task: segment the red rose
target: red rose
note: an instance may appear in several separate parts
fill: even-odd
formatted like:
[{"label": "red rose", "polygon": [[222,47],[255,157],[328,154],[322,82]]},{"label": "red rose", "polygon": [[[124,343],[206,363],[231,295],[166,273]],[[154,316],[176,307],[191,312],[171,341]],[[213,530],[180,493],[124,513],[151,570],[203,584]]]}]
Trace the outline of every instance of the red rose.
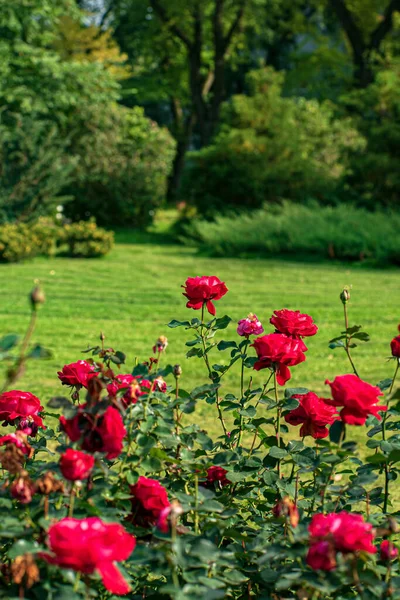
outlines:
[{"label": "red rose", "polygon": [[336,554],[334,546],[329,541],[320,541],[312,544],[309,548],[307,555],[306,562],[312,569],[329,571],[335,569],[337,565],[336,560]]},{"label": "red rose", "polygon": [[106,411],[102,414],[93,415],[85,411],[86,404],[79,407],[76,415],[70,419],[66,419],[63,415],[59,418],[62,429],[73,442],[80,441],[82,449],[91,452],[105,452],[107,459],[114,459],[121,453],[123,446],[123,440],[127,433],[123,423],[122,417],[117,409],[111,406],[107,407]]},{"label": "red rose", "polygon": [[238,335],[248,337],[251,335],[259,335],[263,333],[264,329],[261,323],[258,319],[256,315],[251,312],[246,318],[239,321],[238,324],[237,331]]},{"label": "red rose", "polygon": [[168,499],[167,490],[156,480],[140,476],[136,484],[130,487],[130,491],[132,495],[131,501],[132,509],[132,522],[138,526],[147,527],[150,525],[158,524],[163,531],[168,531],[168,527],[166,518],[170,511],[165,509],[170,509],[170,503]]},{"label": "red rose", "polygon": [[27,436],[21,432],[16,432],[18,433],[13,433],[0,437],[0,446],[8,445],[10,444],[14,445],[24,454],[29,457],[30,457],[33,452],[32,448],[27,441]]},{"label": "red rose", "polygon": [[[366,523],[361,515],[349,513],[343,511],[339,513],[321,514],[314,514],[309,526],[310,540],[310,549],[307,558],[307,563],[313,568],[317,568],[327,570],[334,568],[335,564],[334,553],[339,552],[344,554],[362,551],[370,553],[376,553],[376,547],[372,544],[374,537],[373,529],[371,523]],[[325,542],[324,546],[320,543]],[[324,566],[315,566],[319,564]]]},{"label": "red rose", "polygon": [[[317,332],[318,328],[314,323],[312,317],[306,314],[303,314],[298,311],[293,311],[285,309],[275,311],[269,322],[275,326],[277,332],[282,333],[300,340],[304,337],[314,336]],[[301,340],[301,350],[306,352],[307,348]]]},{"label": "red rose", "polygon": [[399,553],[398,548],[395,547],[391,541],[387,540],[383,540],[380,547],[380,559],[385,562],[388,561],[396,559]]},{"label": "red rose", "polygon": [[217,482],[223,487],[231,483],[229,479],[225,476],[228,472],[227,470],[219,466],[212,466],[207,469],[207,484],[213,484]]},{"label": "red rose", "polygon": [[40,427],[45,428],[42,419],[38,415],[38,413],[44,410],[38,398],[29,392],[25,392],[17,390],[10,391],[0,395],[0,420],[6,421],[10,424],[19,424],[14,422],[15,420],[26,419],[33,422]]},{"label": "red rose", "polygon": [[328,436],[329,432],[326,426],[331,424],[338,418],[334,416],[336,412],[336,408],[326,403],[325,400],[319,397],[314,392],[310,392],[306,394],[297,394],[292,397],[299,399],[300,404],[297,408],[289,412],[285,417],[286,422],[294,426],[302,424],[300,431],[300,437],[311,436],[316,439],[320,438],[324,438]]},{"label": "red rose", "polygon": [[107,391],[111,397],[115,397],[120,390],[126,390],[122,397],[122,401],[125,407],[126,407],[137,402],[139,396],[144,394],[143,393],[140,388],[137,378],[129,374],[124,375],[119,373],[114,379],[107,387]]},{"label": "red rose", "polygon": [[184,286],[185,290],[183,294],[188,300],[186,306],[199,311],[205,304],[209,313],[214,316],[216,313],[215,308],[212,301],[221,299],[228,291],[225,283],[220,281],[218,277],[214,276],[206,277],[206,276],[189,277],[186,281]]},{"label": "red rose", "polygon": [[60,469],[63,476],[68,480],[73,481],[87,479],[93,468],[95,461],[94,457],[74,449],[68,448],[65,453],[61,455],[60,462]]},{"label": "red rose", "polygon": [[303,362],[306,358],[302,351],[300,341],[287,336],[283,334],[279,334],[273,333],[254,340],[252,346],[254,346],[259,359],[254,366],[254,370],[260,370],[266,368],[270,368],[274,369],[277,375],[277,381],[280,385],[284,385],[291,377],[290,371],[287,366],[293,366]]},{"label": "red rose", "polygon": [[153,391],[158,392],[165,393],[167,390],[167,384],[161,375],[154,380],[153,385]]},{"label": "red rose", "polygon": [[336,377],[333,382],[325,381],[330,385],[333,398],[333,400],[325,400],[335,406],[341,406],[345,407],[340,411],[340,416],[343,422],[353,425],[364,425],[368,416],[372,415],[381,420],[379,411],[386,411],[388,406],[378,406],[379,397],[384,393],[377,387],[369,384],[358,378],[356,375],[350,374]]},{"label": "red rose", "polygon": [[57,373],[59,378],[63,385],[74,386],[79,387],[77,388],[83,387],[87,388],[89,380],[98,375],[97,374],[93,365],[83,360],[78,361],[64,366],[61,372]]},{"label": "red rose", "polygon": [[126,560],[135,548],[136,542],[135,538],[131,535],[119,524],[106,523],[96,517],[81,519],[65,518],[50,527],[48,533],[48,543],[51,553],[40,553],[41,557],[49,563],[54,564],[66,569],[71,569],[86,574],[98,572],[107,590],[116,595],[128,594],[130,587],[116,566],[114,562]]},{"label": "red rose", "polygon": [[393,340],[391,342],[391,352],[393,357],[400,358],[400,335],[393,338]]}]

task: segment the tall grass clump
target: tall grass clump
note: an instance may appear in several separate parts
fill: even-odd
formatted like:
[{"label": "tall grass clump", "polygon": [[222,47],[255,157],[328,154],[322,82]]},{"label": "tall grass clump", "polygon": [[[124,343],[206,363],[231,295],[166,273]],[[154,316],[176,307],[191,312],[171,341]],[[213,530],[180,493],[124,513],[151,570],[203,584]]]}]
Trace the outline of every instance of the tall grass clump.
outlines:
[{"label": "tall grass clump", "polygon": [[280,255],[309,255],[318,257],[352,261],[368,259],[396,264],[400,264],[400,242],[398,234],[400,226],[400,214],[377,212],[372,213],[362,209],[344,205],[332,207],[323,207],[316,205],[301,205],[285,202],[280,206],[264,208],[253,212],[220,216],[212,222],[201,220],[194,221],[185,228],[184,243],[195,244],[204,252],[210,255],[227,257],[253,255],[263,256]]}]

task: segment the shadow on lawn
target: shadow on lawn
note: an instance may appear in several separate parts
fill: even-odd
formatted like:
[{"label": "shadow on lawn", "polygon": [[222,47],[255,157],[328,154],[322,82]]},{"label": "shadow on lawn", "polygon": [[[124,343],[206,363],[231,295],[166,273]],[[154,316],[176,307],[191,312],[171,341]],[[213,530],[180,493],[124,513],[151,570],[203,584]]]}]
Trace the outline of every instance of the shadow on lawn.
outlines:
[{"label": "shadow on lawn", "polygon": [[128,229],[115,229],[115,242],[118,244],[134,244],[145,245],[149,244],[156,245],[168,245],[177,244],[177,240],[171,233],[165,232],[160,232],[144,231]]}]

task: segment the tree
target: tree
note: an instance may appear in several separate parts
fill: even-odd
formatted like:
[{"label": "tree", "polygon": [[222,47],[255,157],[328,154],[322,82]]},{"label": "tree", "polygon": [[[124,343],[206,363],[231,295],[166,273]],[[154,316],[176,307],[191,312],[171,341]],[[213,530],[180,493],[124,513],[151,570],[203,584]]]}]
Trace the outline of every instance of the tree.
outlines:
[{"label": "tree", "polygon": [[[372,64],[374,53],[380,53],[384,39],[392,30],[394,26],[394,13],[400,10],[400,0],[390,0],[382,11],[382,2],[377,3],[376,0],[367,0],[370,7],[366,7],[366,1],[354,4],[352,9],[346,4],[346,0],[329,0],[329,5],[336,15],[345,33],[347,39],[351,47],[355,80],[360,87],[367,87],[374,79]],[[363,19],[375,16],[373,27],[363,27]],[[378,12],[373,10],[378,7]]]}]

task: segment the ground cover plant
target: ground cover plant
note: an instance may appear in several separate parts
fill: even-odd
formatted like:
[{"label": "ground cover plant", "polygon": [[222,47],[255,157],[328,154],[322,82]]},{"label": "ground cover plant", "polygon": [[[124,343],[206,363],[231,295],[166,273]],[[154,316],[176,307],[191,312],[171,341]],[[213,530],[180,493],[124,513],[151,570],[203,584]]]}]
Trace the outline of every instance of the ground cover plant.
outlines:
[{"label": "ground cover plant", "polygon": [[[390,356],[391,376],[375,385],[356,363],[370,336],[349,311],[350,291],[345,287],[338,300],[343,310],[343,324],[338,323],[338,334],[329,341],[329,351],[344,353],[349,368],[326,381],[324,396],[303,387],[292,387],[292,373],[313,360],[308,343],[320,333],[311,315],[279,307],[263,323],[253,312],[235,322],[218,310],[220,301],[230,293],[229,285],[215,276],[187,278],[182,286],[187,308],[168,324],[171,330],[184,329],[187,357],[204,365],[203,384],[192,389],[181,387],[182,366],[166,364],[167,337],[160,336],[149,353],[129,373],[124,352],[108,346],[102,334],[97,344],[58,371],[59,393],[44,408],[37,396],[16,386],[29,354],[37,312],[45,299],[39,287],[31,293],[32,318],[21,346],[13,335],[2,339],[2,359],[8,360],[8,374],[0,398],[0,418],[7,427],[0,439],[0,459],[3,467],[0,506],[2,517],[0,526],[2,561],[0,598],[110,598],[126,594],[132,598],[325,598],[397,598],[399,586],[396,512],[391,505],[399,459],[397,374],[400,354],[400,335],[387,340],[387,352],[377,362]],[[220,429],[214,437],[190,419],[198,402],[208,404]],[[352,432],[360,428],[367,429],[367,454],[363,459]],[[236,394],[224,391],[225,375],[234,370],[238,382]],[[262,385],[255,385],[255,374],[260,374]],[[49,426],[51,418],[59,420],[57,427]],[[287,438],[288,424],[295,428]]]}]

